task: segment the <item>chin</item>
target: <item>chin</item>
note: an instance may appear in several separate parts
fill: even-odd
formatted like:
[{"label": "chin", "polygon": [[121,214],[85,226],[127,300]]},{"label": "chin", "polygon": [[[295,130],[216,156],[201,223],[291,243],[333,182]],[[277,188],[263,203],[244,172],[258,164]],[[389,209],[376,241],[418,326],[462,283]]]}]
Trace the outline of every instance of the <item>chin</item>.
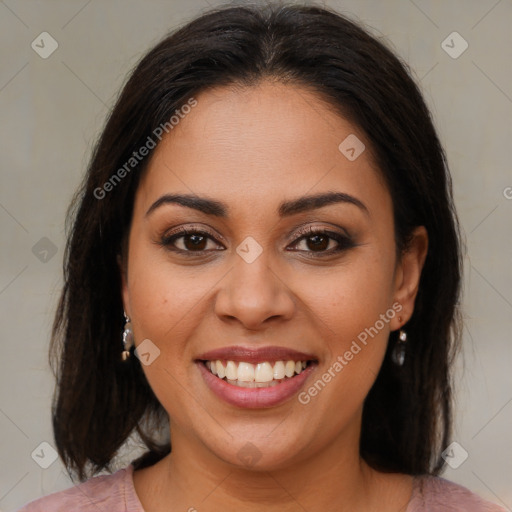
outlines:
[{"label": "chin", "polygon": [[[244,436],[234,437],[215,445],[210,445],[210,449],[216,457],[231,465],[235,466],[239,469],[249,470],[257,472],[262,471],[274,471],[283,469],[291,465],[296,463],[298,458],[304,457],[304,452],[302,448],[298,443],[292,441],[293,438],[288,433],[285,440],[278,438],[270,441],[269,437]],[[271,432],[271,428],[267,431]]]}]

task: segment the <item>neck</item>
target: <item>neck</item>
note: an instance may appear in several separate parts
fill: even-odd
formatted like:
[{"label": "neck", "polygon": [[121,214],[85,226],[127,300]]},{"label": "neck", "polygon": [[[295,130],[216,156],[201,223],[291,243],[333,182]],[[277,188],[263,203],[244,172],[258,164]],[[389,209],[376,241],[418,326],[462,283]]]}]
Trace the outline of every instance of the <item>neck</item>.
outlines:
[{"label": "neck", "polygon": [[282,512],[302,510],[336,510],[340,512],[371,510],[377,499],[378,475],[359,457],[358,444],[352,436],[341,436],[309,458],[297,455],[295,461],[277,469],[261,470],[241,468],[219,459],[200,442],[173,428],[171,442],[174,450],[158,463],[148,469],[146,481],[139,477],[136,488],[144,508],[149,512],[169,509],[167,504],[172,503],[176,510],[236,510],[247,512],[263,509],[270,512]]}]

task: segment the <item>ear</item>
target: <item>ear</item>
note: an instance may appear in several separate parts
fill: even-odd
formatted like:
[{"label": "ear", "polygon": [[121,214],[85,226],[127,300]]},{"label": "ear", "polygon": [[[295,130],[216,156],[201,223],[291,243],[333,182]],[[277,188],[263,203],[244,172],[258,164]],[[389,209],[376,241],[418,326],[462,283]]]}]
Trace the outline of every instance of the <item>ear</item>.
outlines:
[{"label": "ear", "polygon": [[121,290],[123,306],[125,312],[131,319],[131,310],[130,306],[128,285],[127,272],[127,258],[122,254],[117,254],[117,261],[121,278]]},{"label": "ear", "polygon": [[421,274],[427,254],[428,248],[428,234],[425,226],[418,226],[413,230],[410,242],[402,254],[401,259],[397,262],[397,266],[395,274],[394,293],[394,300],[402,305],[402,309],[399,315],[395,316],[392,323],[392,330],[398,329],[410,319],[414,310],[414,305],[418,290]]}]

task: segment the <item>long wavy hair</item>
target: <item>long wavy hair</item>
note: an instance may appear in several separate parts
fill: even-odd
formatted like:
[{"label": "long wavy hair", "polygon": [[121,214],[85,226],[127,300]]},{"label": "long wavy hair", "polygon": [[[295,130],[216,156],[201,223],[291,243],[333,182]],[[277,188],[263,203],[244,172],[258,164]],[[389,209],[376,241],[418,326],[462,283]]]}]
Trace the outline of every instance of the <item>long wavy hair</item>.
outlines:
[{"label": "long wavy hair", "polygon": [[458,309],[462,268],[460,233],[452,196],[452,185],[446,159],[427,107],[408,67],[382,42],[350,19],[326,8],[285,4],[260,6],[225,6],[206,12],[163,39],[140,60],[126,82],[96,144],[84,179],[69,208],[63,289],[53,325],[50,359],[57,380],[51,416],[57,449],[70,474],[82,480],[110,467],[115,455],[132,433],[140,436],[148,451],[135,462],[136,468],[150,465],[170,452],[171,447],[160,435],[168,426],[168,417],[150,388],[137,358],[121,363],[123,316],[120,272],[117,260],[130,227],[135,193],[149,158],[142,159],[105,193],[105,185],[147,141],[157,127],[164,125],[190,98],[213,87],[233,84],[250,87],[265,79],[308,88],[365,133],[392,198],[397,255],[405,249],[414,226],[425,225],[430,238],[413,314],[407,325],[409,351],[402,368],[392,364],[390,357],[397,333],[391,333],[384,362],[364,405],[359,454],[376,469],[411,474],[438,474],[444,465],[440,453],[450,440],[452,417],[451,365],[461,338],[461,316]]}]

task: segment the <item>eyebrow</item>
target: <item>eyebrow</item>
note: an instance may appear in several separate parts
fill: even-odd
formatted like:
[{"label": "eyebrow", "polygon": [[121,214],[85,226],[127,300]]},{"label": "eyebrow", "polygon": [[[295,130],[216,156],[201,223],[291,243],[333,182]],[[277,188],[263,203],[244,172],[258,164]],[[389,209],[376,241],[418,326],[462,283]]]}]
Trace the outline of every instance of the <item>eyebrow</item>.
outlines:
[{"label": "eyebrow", "polygon": [[[351,204],[357,207],[369,216],[370,214],[368,209],[362,201],[351,195],[341,192],[327,192],[314,195],[305,196],[295,199],[282,202],[277,211],[280,218],[287,217],[333,204],[340,203]],[[227,219],[229,210],[227,205],[219,201],[191,194],[166,194],[155,201],[150,207],[146,213],[146,217],[161,206],[168,204],[175,204],[194,209],[205,214]]]}]

